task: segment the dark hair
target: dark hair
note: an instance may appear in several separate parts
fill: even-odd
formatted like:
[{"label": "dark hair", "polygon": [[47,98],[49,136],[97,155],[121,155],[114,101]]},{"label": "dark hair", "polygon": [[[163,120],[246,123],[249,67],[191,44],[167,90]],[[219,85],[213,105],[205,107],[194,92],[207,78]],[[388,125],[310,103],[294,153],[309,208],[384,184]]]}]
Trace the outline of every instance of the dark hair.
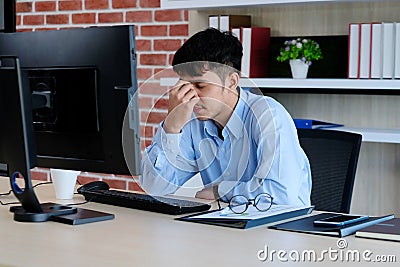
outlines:
[{"label": "dark hair", "polygon": [[[172,63],[175,72],[179,74],[184,73],[189,74],[192,76],[200,76],[204,71],[213,69],[222,64],[232,68],[239,73],[241,69],[241,62],[243,53],[242,50],[242,46],[238,38],[228,31],[222,32],[214,28],[209,28],[195,34],[186,41],[177,51],[174,56]],[[182,63],[199,62],[199,64],[184,64]],[[220,63],[218,64],[211,64],[213,63]]]}]

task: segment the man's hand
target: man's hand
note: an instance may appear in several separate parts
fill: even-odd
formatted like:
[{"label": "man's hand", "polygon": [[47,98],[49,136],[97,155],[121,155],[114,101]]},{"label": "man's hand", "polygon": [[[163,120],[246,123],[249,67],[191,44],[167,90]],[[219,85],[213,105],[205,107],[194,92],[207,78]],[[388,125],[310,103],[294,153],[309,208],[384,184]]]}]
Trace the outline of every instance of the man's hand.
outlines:
[{"label": "man's hand", "polygon": [[207,187],[209,188],[205,188],[197,192],[195,196],[196,198],[200,198],[210,200],[215,200],[214,192],[213,191],[213,187]]},{"label": "man's hand", "polygon": [[179,80],[177,84],[170,90],[169,95],[168,114],[163,126],[163,129],[168,133],[179,133],[186,123],[190,120],[193,109],[195,105],[199,100],[197,93],[191,83]]}]

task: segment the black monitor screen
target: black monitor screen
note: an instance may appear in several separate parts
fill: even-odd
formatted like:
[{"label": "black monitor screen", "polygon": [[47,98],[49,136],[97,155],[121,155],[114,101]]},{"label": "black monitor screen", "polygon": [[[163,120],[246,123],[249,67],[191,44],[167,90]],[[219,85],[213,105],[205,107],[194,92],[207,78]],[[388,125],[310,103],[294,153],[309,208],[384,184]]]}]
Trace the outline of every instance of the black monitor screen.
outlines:
[{"label": "black monitor screen", "polygon": [[15,32],[16,30],[16,15],[15,13],[16,9],[16,4],[15,0],[0,0],[0,32]]},{"label": "black monitor screen", "polygon": [[[139,121],[137,102],[136,51],[134,25],[117,26],[33,32],[0,33],[0,55],[14,55],[19,57],[22,71],[28,77],[32,99],[32,112],[37,151],[38,166],[43,167],[74,169],[85,171],[120,174],[140,174],[140,156]],[[131,101],[129,116],[129,133],[131,142],[128,147],[130,156],[129,169],[125,161],[122,144],[122,126],[129,101]]]},{"label": "black monitor screen", "polygon": [[[102,144],[100,128],[97,91],[97,72],[96,68],[83,67],[78,68],[28,69],[24,71],[28,77],[32,94],[33,125],[36,132],[37,142],[41,144],[36,152],[40,155],[46,155],[54,157],[59,156],[61,151],[63,157],[81,159],[104,160],[104,152]],[[60,139],[63,139],[63,143],[59,143]],[[58,150],[53,149],[58,146]]]},{"label": "black monitor screen", "polygon": [[4,31],[5,26],[3,25],[5,25],[4,22],[4,0],[0,0],[0,31]]}]

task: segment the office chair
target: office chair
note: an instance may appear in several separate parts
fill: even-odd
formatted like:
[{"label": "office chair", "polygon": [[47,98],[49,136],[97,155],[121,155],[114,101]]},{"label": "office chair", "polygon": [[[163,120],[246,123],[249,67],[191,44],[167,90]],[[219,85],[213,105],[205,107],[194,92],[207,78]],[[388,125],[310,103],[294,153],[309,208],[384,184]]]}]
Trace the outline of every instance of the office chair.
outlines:
[{"label": "office chair", "polygon": [[312,181],[311,203],[315,206],[315,210],[336,212],[349,213],[354,183],[362,136],[359,134],[354,133],[330,130],[304,129],[297,129],[300,144],[308,157],[311,167]]}]

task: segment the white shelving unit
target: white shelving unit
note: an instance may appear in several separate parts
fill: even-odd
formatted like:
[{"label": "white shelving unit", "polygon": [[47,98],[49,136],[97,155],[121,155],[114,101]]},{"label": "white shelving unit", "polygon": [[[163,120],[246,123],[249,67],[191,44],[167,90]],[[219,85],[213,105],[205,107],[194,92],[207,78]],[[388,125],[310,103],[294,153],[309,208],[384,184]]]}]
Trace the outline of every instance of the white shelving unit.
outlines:
[{"label": "white shelving unit", "polygon": [[[247,1],[237,0],[220,0],[216,1],[206,0],[161,0],[161,8],[168,9],[205,9],[227,7],[242,7],[253,6],[274,5],[291,4],[314,3],[344,2],[369,2],[372,0],[251,0]],[[379,1],[381,0],[374,0]]]}]

